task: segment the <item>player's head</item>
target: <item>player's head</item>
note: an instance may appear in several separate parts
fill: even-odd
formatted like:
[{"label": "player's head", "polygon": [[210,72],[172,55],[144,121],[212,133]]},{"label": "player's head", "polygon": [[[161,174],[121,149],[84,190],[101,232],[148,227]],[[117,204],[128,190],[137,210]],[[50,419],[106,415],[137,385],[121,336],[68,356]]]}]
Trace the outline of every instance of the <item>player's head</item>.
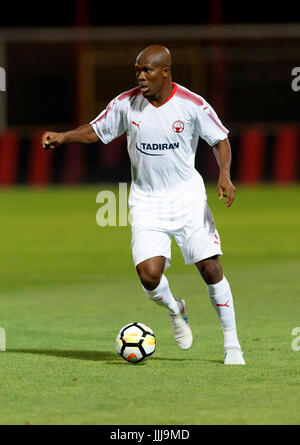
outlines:
[{"label": "player's head", "polygon": [[154,97],[160,90],[166,86],[169,86],[172,81],[171,76],[171,55],[169,50],[165,47],[161,45],[151,45],[143,50],[137,57],[135,66],[138,83],[145,98],[146,97]]}]

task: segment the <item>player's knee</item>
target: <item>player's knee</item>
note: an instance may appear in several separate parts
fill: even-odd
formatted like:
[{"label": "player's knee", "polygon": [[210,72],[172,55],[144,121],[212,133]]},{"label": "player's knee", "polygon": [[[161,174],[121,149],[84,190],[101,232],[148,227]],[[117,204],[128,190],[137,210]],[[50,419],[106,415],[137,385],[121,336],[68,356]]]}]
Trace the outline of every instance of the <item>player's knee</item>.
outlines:
[{"label": "player's knee", "polygon": [[218,258],[219,257],[214,257],[202,261],[196,264],[206,284],[214,284],[222,280],[223,275],[223,271],[222,266]]},{"label": "player's knee", "polygon": [[161,273],[160,270],[154,267],[149,267],[145,268],[141,268],[138,272],[140,280],[145,289],[149,290],[153,290],[159,285],[161,277]]}]

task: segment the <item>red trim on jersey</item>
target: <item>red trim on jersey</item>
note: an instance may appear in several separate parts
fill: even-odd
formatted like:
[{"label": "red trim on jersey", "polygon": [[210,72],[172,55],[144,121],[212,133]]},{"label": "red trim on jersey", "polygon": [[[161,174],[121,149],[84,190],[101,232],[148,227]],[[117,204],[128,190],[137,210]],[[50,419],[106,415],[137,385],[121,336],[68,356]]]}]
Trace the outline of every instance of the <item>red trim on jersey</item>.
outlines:
[{"label": "red trim on jersey", "polygon": [[127,98],[128,97],[135,96],[133,95],[138,95],[142,94],[140,87],[136,87],[132,89],[121,94],[117,99],[119,100],[123,100]]},{"label": "red trim on jersey", "polygon": [[158,106],[156,106],[153,104],[152,103],[148,98],[146,98],[151,105],[155,108],[159,108],[164,105],[169,101],[170,101],[176,92],[177,90],[177,84],[176,84],[172,82],[173,88],[171,93],[168,97],[164,103]]},{"label": "red trim on jersey", "polygon": [[218,127],[227,135],[229,132],[226,128],[221,125],[212,113],[210,110],[208,113],[209,116]]},{"label": "red trim on jersey", "polygon": [[[183,87],[178,86],[177,95],[178,96],[182,98],[190,101],[197,105],[201,106],[205,104],[204,103],[203,101],[199,96],[192,92],[183,88]],[[208,110],[208,115],[219,128],[227,135],[229,132],[215,117],[210,110],[209,112]],[[204,107],[203,110],[205,110],[209,107]]]},{"label": "red trim on jersey", "polygon": [[203,105],[203,101],[200,97],[188,90],[187,90],[180,86],[177,86],[177,96],[190,101],[196,104],[197,105]]},{"label": "red trim on jersey", "polygon": [[96,123],[100,121],[104,118],[105,118],[107,114],[110,109],[110,108],[106,110],[104,114],[97,119],[93,121],[92,120],[92,124]]},{"label": "red trim on jersey", "polygon": [[176,86],[178,85],[172,82],[173,88],[172,92],[171,93],[164,103],[166,103],[170,100],[171,100],[174,95],[176,92],[178,87]]},{"label": "red trim on jersey", "polygon": [[[120,100],[120,101],[133,96],[136,95],[136,96],[141,94],[141,91],[139,87],[136,87],[132,89],[121,94],[116,98],[118,99],[114,99],[114,103],[116,100]],[[105,118],[107,114],[111,109],[112,108],[109,104],[104,114],[97,119],[91,122],[94,123],[101,121],[104,117]]]}]

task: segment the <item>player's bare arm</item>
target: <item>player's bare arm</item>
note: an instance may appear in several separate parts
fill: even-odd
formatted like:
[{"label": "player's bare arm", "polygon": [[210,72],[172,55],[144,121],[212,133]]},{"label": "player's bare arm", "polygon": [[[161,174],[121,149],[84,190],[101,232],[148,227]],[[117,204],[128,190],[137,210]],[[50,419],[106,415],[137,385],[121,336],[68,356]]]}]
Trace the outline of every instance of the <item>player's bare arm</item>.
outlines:
[{"label": "player's bare arm", "polygon": [[226,203],[226,207],[230,207],[234,200],[236,188],[232,183],[230,178],[231,154],[231,147],[228,138],[224,140],[220,141],[217,145],[213,147],[213,151],[219,166],[220,170],[218,182],[217,187],[219,198],[220,199],[226,198],[225,205]]},{"label": "player's bare arm", "polygon": [[42,145],[45,150],[49,149],[53,149],[65,143],[73,143],[71,142],[85,143],[87,144],[97,142],[99,139],[93,128],[91,124],[85,124],[73,130],[65,132],[57,132],[47,131],[43,134],[42,139]]}]

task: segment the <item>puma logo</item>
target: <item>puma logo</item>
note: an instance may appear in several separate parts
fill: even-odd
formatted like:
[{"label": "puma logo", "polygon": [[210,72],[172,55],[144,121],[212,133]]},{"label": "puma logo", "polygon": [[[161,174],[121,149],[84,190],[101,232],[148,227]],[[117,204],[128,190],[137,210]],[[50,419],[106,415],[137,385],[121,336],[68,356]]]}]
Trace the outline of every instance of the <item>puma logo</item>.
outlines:
[{"label": "puma logo", "polygon": [[133,121],[132,120],[132,124],[136,125],[140,130],[140,125],[141,121],[138,123],[137,123]]},{"label": "puma logo", "polygon": [[216,304],[216,306],[222,306],[229,307],[229,303],[228,305],[229,301],[228,299],[225,304]]}]

